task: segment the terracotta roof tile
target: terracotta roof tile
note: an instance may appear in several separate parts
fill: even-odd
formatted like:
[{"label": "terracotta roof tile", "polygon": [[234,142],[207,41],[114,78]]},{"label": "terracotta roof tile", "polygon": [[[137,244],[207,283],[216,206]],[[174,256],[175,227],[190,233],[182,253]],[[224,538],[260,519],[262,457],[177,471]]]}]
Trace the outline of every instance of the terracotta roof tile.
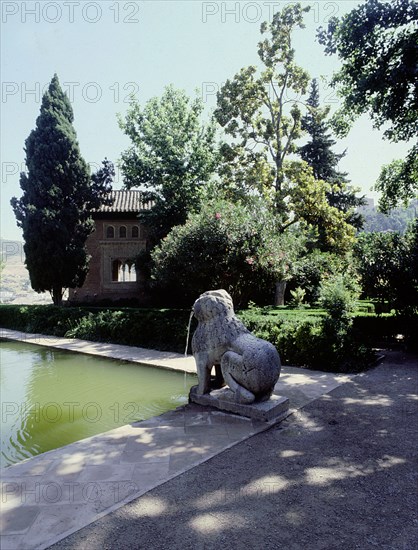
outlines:
[{"label": "terracotta roof tile", "polygon": [[114,190],[109,194],[113,200],[113,204],[109,206],[103,205],[98,209],[98,212],[107,212],[111,213],[116,212],[138,212],[145,209],[146,210],[150,209],[152,205],[150,202],[146,203],[142,203],[142,193],[138,190]]}]

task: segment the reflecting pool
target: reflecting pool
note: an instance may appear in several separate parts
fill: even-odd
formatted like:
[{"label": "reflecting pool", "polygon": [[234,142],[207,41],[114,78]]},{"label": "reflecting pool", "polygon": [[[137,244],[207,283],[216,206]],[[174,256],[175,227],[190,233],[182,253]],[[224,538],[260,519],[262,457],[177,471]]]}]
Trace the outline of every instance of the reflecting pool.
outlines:
[{"label": "reflecting pool", "polygon": [[198,382],[196,376],[172,371],[34,345],[2,340],[0,344],[1,430],[1,467],[5,466],[93,435],[113,429],[122,425],[156,416],[187,402],[190,387]]}]

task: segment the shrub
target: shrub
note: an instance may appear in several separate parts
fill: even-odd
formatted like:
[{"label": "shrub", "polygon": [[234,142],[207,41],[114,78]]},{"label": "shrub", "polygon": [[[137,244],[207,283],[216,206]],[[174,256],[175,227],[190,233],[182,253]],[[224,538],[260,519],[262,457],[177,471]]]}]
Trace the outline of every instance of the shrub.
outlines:
[{"label": "shrub", "polygon": [[327,280],[322,283],[320,292],[319,305],[325,309],[330,319],[335,323],[341,324],[341,326],[351,326],[352,320],[356,306],[356,302],[358,298],[358,294],[348,287],[342,275],[337,276]]},{"label": "shrub", "polygon": [[297,308],[301,307],[303,305],[306,293],[306,291],[300,287],[298,287],[294,290],[291,290],[290,293],[292,297],[290,304],[291,305]]},{"label": "shrub", "polygon": [[180,310],[106,310],[93,313],[91,312],[69,331],[65,336],[91,340],[138,346],[166,351],[183,352],[185,347],[189,312]]},{"label": "shrub", "polygon": [[319,299],[321,288],[321,283],[341,273],[345,273],[347,283],[351,280],[355,281],[358,277],[351,254],[339,255],[314,249],[302,257],[297,263],[294,277],[288,286],[290,291],[296,288],[300,287],[305,290],[305,301],[310,304],[316,303]]},{"label": "shrub", "polygon": [[275,282],[288,280],[292,274],[295,261],[303,245],[303,239],[295,232],[290,230],[282,235],[277,229],[277,220],[270,214],[262,203],[256,201],[250,206],[230,203],[224,200],[215,200],[202,207],[201,212],[189,215],[185,225],[175,227],[152,253],[153,266],[152,276],[156,285],[168,295],[183,298],[183,303],[192,304],[195,298],[208,289],[223,288],[231,294],[236,305],[246,305],[250,299],[268,303],[272,301]]},{"label": "shrub", "polygon": [[319,303],[326,311],[327,314],[322,322],[322,331],[324,360],[326,359],[331,365],[332,368],[342,364],[345,358],[353,354],[355,348],[352,341],[351,335],[351,331],[358,293],[349,288],[342,274],[322,283],[321,288]]},{"label": "shrub", "polygon": [[2,305],[0,308],[0,325],[3,327],[23,331],[58,336],[64,336],[68,329],[89,312],[81,308],[59,308],[53,305],[27,306]]},{"label": "shrub", "polygon": [[319,316],[309,315],[287,316],[285,311],[276,315],[266,315],[260,308],[259,311],[245,311],[238,314],[246,326],[257,336],[271,342],[278,350],[283,364],[303,366],[326,371],[341,372],[356,372],[365,368],[370,362],[374,355],[369,348],[353,338],[351,327],[343,332],[340,325],[338,338],[328,325],[330,316]]},{"label": "shrub", "polygon": [[374,315],[361,314],[356,316],[353,320],[353,339],[369,347],[383,348],[392,346],[397,343],[400,342],[408,348],[416,350],[418,346],[417,333],[418,335],[418,316],[402,316],[390,314]]}]

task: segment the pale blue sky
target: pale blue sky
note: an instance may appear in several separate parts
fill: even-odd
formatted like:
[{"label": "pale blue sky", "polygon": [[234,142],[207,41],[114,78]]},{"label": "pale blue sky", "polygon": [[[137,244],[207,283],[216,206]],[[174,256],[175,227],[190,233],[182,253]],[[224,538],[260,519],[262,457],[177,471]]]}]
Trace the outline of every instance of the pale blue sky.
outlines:
[{"label": "pale blue sky", "polygon": [[[171,83],[193,95],[196,89],[204,98],[208,114],[215,105],[215,92],[226,79],[231,77],[242,67],[257,63],[257,46],[260,24],[288,2],[282,1],[237,1],[203,2],[199,0],[177,1],[70,1],[2,2],[1,55],[2,100],[1,105],[1,237],[10,240],[21,240],[9,202],[12,196],[21,196],[19,173],[24,167],[24,141],[34,127],[39,111],[42,92],[56,72],[64,89],[68,91],[74,109],[76,129],[82,156],[96,168],[105,156],[116,162],[129,143],[118,127],[116,113],[126,113],[128,95],[133,92],[141,102],[162,93],[164,86]],[[359,186],[368,195],[382,165],[404,155],[408,148],[407,144],[393,144],[383,141],[380,132],[372,130],[370,122],[365,117],[356,124],[347,138],[338,142],[337,152],[348,149],[347,155],[341,162],[340,168],[348,172],[353,184]],[[313,7],[306,17],[306,29],[295,34],[295,46],[298,62],[314,77],[329,77],[338,66],[337,59],[324,56],[322,47],[315,41],[316,27],[325,24],[330,15],[341,15],[359,4],[357,0],[319,1],[301,2]],[[335,94],[324,84],[321,88],[321,99],[335,106]],[[115,188],[121,187],[122,179],[118,173]]]}]

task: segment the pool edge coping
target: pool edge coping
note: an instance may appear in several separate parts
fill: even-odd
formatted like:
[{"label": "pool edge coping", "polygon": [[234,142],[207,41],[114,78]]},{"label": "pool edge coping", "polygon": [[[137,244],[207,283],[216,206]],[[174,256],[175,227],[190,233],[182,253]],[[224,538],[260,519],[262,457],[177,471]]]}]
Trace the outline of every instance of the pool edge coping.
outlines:
[{"label": "pool edge coping", "polygon": [[136,346],[132,346],[103,342],[98,342],[46,335],[35,333],[29,333],[0,327],[0,340],[7,340],[18,341],[29,344],[37,345],[91,355],[146,365],[169,370],[173,370],[188,374],[197,373],[194,360],[193,355],[183,355],[175,352],[161,351],[144,348]]}]

